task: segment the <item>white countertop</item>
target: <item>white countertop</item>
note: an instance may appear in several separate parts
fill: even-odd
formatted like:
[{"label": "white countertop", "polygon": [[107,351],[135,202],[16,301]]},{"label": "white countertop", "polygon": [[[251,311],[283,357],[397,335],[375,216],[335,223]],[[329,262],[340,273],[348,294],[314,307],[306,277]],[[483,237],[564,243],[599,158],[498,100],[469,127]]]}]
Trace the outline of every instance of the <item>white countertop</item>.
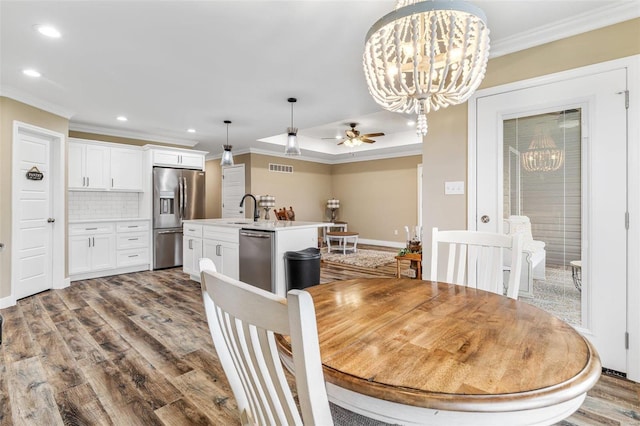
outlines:
[{"label": "white countertop", "polygon": [[329,225],[329,223],[323,222],[286,221],[270,221],[260,220],[255,222],[248,219],[236,218],[238,219],[229,218],[224,219],[211,219],[189,220],[184,221],[185,224],[195,224],[227,227],[241,229],[250,229],[268,231],[282,231],[295,229],[324,227]]},{"label": "white countertop", "polygon": [[138,221],[148,221],[151,219],[145,218],[105,218],[101,219],[76,219],[67,221],[69,224],[84,223],[92,223],[111,222],[115,222]]}]

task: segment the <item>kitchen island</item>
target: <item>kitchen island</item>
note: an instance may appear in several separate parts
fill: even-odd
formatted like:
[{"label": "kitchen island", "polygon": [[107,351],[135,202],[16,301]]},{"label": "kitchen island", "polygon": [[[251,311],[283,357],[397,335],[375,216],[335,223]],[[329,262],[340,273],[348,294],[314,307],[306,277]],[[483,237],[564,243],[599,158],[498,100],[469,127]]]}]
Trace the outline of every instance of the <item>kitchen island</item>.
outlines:
[{"label": "kitchen island", "polygon": [[288,251],[296,251],[318,246],[318,228],[329,225],[323,222],[279,221],[252,221],[241,219],[226,218],[228,219],[208,219],[184,221],[183,230],[184,234],[183,247],[183,270],[190,275],[193,280],[200,281],[198,261],[203,257],[212,259],[218,271],[235,279],[240,279],[240,268],[255,268],[260,259],[256,259],[256,264],[241,264],[240,241],[240,230],[253,231],[263,234],[271,240],[271,254],[270,258],[272,290],[275,294],[285,297],[286,293],[284,254]]}]

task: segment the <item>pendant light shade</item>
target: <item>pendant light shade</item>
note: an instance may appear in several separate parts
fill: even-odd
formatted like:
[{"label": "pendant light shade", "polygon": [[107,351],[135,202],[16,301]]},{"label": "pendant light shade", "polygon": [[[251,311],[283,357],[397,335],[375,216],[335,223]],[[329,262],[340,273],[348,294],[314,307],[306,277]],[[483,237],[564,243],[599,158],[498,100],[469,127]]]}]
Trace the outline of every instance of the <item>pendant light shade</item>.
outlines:
[{"label": "pendant light shade", "polygon": [[291,126],[287,128],[287,134],[288,132],[287,141],[285,147],[285,155],[302,155],[298,144],[297,137],[297,131],[298,129],[294,127],[293,114],[293,104],[298,100],[295,98],[288,98],[288,101],[291,105]]},{"label": "pendant light shade", "polygon": [[484,13],[477,7],[462,1],[424,0],[398,0],[394,11],[380,18],[371,28],[366,37],[363,59],[364,71],[369,91],[376,102],[389,111],[418,114],[417,133],[424,136],[427,131],[426,114],[430,111],[464,102],[471,96],[483,79],[489,55],[489,31]]},{"label": "pendant light shade", "polygon": [[231,151],[232,147],[229,143],[229,125],[232,121],[226,120],[224,122],[227,127],[227,134],[226,143],[223,147],[223,153],[221,159],[220,166],[230,166],[234,165],[233,157]]}]

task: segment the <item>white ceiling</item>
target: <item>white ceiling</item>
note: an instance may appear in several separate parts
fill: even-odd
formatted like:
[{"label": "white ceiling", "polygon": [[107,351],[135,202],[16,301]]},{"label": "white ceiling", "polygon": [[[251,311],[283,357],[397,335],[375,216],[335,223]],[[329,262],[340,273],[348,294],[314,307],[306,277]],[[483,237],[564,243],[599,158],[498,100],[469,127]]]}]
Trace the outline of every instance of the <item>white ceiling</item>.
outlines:
[{"label": "white ceiling", "polygon": [[[289,97],[298,97],[293,114],[304,158],[327,162],[337,162],[421,152],[420,142],[406,122],[414,117],[383,111],[368,94],[362,70],[361,58],[366,32],[376,20],[393,9],[393,0],[347,1],[16,1],[0,1],[1,94],[70,118],[70,129],[75,130],[182,144],[220,156],[226,137],[225,119],[232,120],[228,137],[234,153],[259,152],[281,155],[290,118]],[[493,57],[639,16],[640,0],[608,0],[503,1],[472,1],[485,11],[491,31]],[[343,133],[349,122],[358,122],[361,133],[386,132],[375,144],[351,150],[326,139]],[[34,30],[34,24],[56,25],[63,37],[49,40]],[[43,76],[37,80],[23,75],[23,68],[36,68]],[[123,114],[130,120],[123,124],[115,118]],[[187,128],[197,129],[195,134],[186,133]]]}]

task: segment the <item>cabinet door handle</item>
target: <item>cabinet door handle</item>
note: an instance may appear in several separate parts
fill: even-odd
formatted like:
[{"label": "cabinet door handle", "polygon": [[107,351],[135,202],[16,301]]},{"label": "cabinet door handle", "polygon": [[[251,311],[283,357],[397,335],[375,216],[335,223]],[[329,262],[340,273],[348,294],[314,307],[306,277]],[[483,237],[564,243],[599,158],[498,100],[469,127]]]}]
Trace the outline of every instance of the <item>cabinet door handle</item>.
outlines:
[{"label": "cabinet door handle", "polygon": [[127,240],[132,241],[136,241],[139,239],[137,238],[130,238]]},{"label": "cabinet door handle", "polygon": [[111,185],[113,189],[114,186],[114,178],[110,179],[112,180]]},{"label": "cabinet door handle", "polygon": [[136,255],[130,255],[128,256],[129,258],[138,257],[137,253]]},{"label": "cabinet door handle", "polygon": [[99,229],[96,227],[92,227],[94,228],[85,228],[85,230],[95,230]]},{"label": "cabinet door handle", "polygon": [[92,246],[95,247],[95,237],[92,237]]},{"label": "cabinet door handle", "polygon": [[87,187],[91,186],[90,185],[90,184],[89,181],[90,183],[90,179],[88,176],[87,179]]},{"label": "cabinet door handle", "polygon": [[137,225],[130,225],[126,227],[130,228],[136,228],[139,226]]},{"label": "cabinet door handle", "polygon": [[82,185],[83,187],[86,186],[86,177],[83,177],[83,184]]},{"label": "cabinet door handle", "polygon": [[88,241],[88,247],[91,247],[91,239],[89,236]]},{"label": "cabinet door handle", "polygon": [[189,249],[191,249],[192,251],[193,247],[193,240],[191,239],[189,239]]},{"label": "cabinet door handle", "polygon": [[218,244],[217,246],[216,244],[216,256],[221,256],[221,250],[220,252],[221,247],[222,246]]}]

